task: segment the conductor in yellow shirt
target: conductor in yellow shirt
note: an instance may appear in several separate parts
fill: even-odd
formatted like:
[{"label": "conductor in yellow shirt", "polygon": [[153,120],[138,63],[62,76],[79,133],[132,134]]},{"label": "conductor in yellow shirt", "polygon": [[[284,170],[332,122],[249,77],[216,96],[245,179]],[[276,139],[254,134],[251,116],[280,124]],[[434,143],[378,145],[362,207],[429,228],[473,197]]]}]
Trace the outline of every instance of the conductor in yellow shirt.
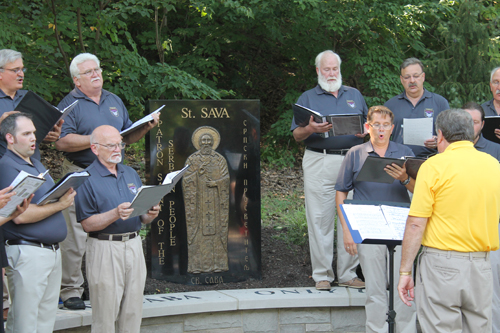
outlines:
[{"label": "conductor in yellow shirt", "polygon": [[[404,235],[398,289],[400,298],[408,305],[411,300],[415,299],[419,321],[423,332],[491,332],[492,276],[489,253],[499,248],[498,224],[500,213],[500,165],[497,160],[488,154],[476,150],[473,145],[474,133],[472,117],[466,112],[457,108],[440,113],[436,121],[438,155],[431,157],[421,166],[416,181],[414,194]],[[412,275],[412,266],[421,244],[423,246],[418,262],[415,287]]]}]

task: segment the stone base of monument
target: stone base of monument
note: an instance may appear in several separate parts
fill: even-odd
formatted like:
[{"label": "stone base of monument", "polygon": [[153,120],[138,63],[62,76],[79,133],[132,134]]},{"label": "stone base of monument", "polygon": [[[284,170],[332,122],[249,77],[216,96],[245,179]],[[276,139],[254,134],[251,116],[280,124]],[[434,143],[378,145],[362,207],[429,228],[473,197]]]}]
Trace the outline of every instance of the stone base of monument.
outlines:
[{"label": "stone base of monument", "polygon": [[[210,291],[151,295],[144,296],[143,317],[141,332],[159,332],[180,333],[185,332],[226,333],[261,332],[288,332],[292,333],[311,332],[364,332],[365,314],[364,308],[365,298],[364,290],[335,287],[330,292],[318,291],[313,288],[286,288]],[[58,310],[54,332],[90,332],[91,318],[91,307],[87,301],[87,309],[80,311]]]}]

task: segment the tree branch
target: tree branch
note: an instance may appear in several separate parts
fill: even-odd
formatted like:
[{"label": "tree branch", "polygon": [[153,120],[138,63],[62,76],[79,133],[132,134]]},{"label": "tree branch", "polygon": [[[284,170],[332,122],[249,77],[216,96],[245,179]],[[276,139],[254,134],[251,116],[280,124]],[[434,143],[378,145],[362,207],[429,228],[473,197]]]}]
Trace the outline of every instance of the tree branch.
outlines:
[{"label": "tree branch", "polygon": [[51,0],[52,10],[52,12],[54,16],[54,27],[55,35],[58,47],[63,57],[63,59],[68,77],[71,79],[71,75],[69,69],[69,63],[67,55],[64,51],[63,49],[60,41],[58,28],[57,23],[57,16],[54,2],[55,1]]},{"label": "tree branch", "polygon": [[84,46],[82,34],[81,19],[81,10],[79,6],[77,9],[77,24],[79,39],[80,45],[83,52],[86,52],[85,46]]}]

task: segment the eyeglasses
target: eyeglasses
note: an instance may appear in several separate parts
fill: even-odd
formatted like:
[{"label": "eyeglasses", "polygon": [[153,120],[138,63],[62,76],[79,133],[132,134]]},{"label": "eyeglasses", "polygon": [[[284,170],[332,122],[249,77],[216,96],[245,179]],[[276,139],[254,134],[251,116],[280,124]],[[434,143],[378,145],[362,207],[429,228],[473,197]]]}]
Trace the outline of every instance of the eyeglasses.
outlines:
[{"label": "eyeglasses", "polygon": [[121,143],[115,144],[106,144],[106,145],[98,143],[94,143],[92,144],[99,145],[100,145],[111,151],[114,151],[118,146],[120,149],[124,149],[126,147],[126,143],[122,142]]},{"label": "eyeglasses", "polygon": [[492,81],[491,84],[495,86],[498,86],[500,83],[500,82],[496,80],[497,81]]},{"label": "eyeglasses", "polygon": [[391,128],[392,126],[392,124],[381,124],[375,123],[377,124],[370,124],[368,125],[375,129],[379,129],[381,128],[386,129],[386,130]]},{"label": "eyeglasses", "polygon": [[16,74],[19,74],[21,72],[25,73],[27,69],[28,68],[15,68],[11,69],[3,68],[3,67],[0,69],[4,70],[8,70]]},{"label": "eyeglasses", "polygon": [[414,80],[416,80],[420,78],[424,73],[425,72],[421,72],[420,74],[409,75],[402,77],[404,80],[410,80],[411,78],[412,76]]},{"label": "eyeglasses", "polygon": [[78,73],[81,75],[87,76],[91,76],[94,73],[99,74],[103,71],[102,70],[101,68],[93,68],[95,69],[90,69],[82,73]]}]

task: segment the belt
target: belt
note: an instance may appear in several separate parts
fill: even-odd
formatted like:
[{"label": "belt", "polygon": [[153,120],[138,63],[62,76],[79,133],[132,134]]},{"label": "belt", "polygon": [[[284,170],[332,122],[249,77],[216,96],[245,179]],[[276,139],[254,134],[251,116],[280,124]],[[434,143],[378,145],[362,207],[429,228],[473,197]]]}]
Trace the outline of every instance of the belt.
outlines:
[{"label": "belt", "polygon": [[326,154],[345,155],[348,151],[350,149],[321,149],[307,146],[306,149],[311,151]]},{"label": "belt", "polygon": [[453,257],[466,258],[471,259],[476,258],[480,259],[484,259],[488,258],[490,253],[488,252],[461,252],[449,250],[449,251],[437,249],[431,247],[423,246],[422,252],[425,253],[432,253],[437,254],[443,256],[447,256],[448,258]]},{"label": "belt", "polygon": [[134,238],[139,235],[138,231],[135,232],[119,234],[113,234],[101,233],[93,232],[89,233],[89,237],[94,238],[101,240],[118,241],[127,241]]},{"label": "belt", "polygon": [[35,242],[25,240],[21,239],[16,239],[14,240],[9,240],[5,241],[6,246],[7,245],[27,245],[44,248],[48,249],[57,250],[59,249],[59,245],[58,243],[50,244]]}]

